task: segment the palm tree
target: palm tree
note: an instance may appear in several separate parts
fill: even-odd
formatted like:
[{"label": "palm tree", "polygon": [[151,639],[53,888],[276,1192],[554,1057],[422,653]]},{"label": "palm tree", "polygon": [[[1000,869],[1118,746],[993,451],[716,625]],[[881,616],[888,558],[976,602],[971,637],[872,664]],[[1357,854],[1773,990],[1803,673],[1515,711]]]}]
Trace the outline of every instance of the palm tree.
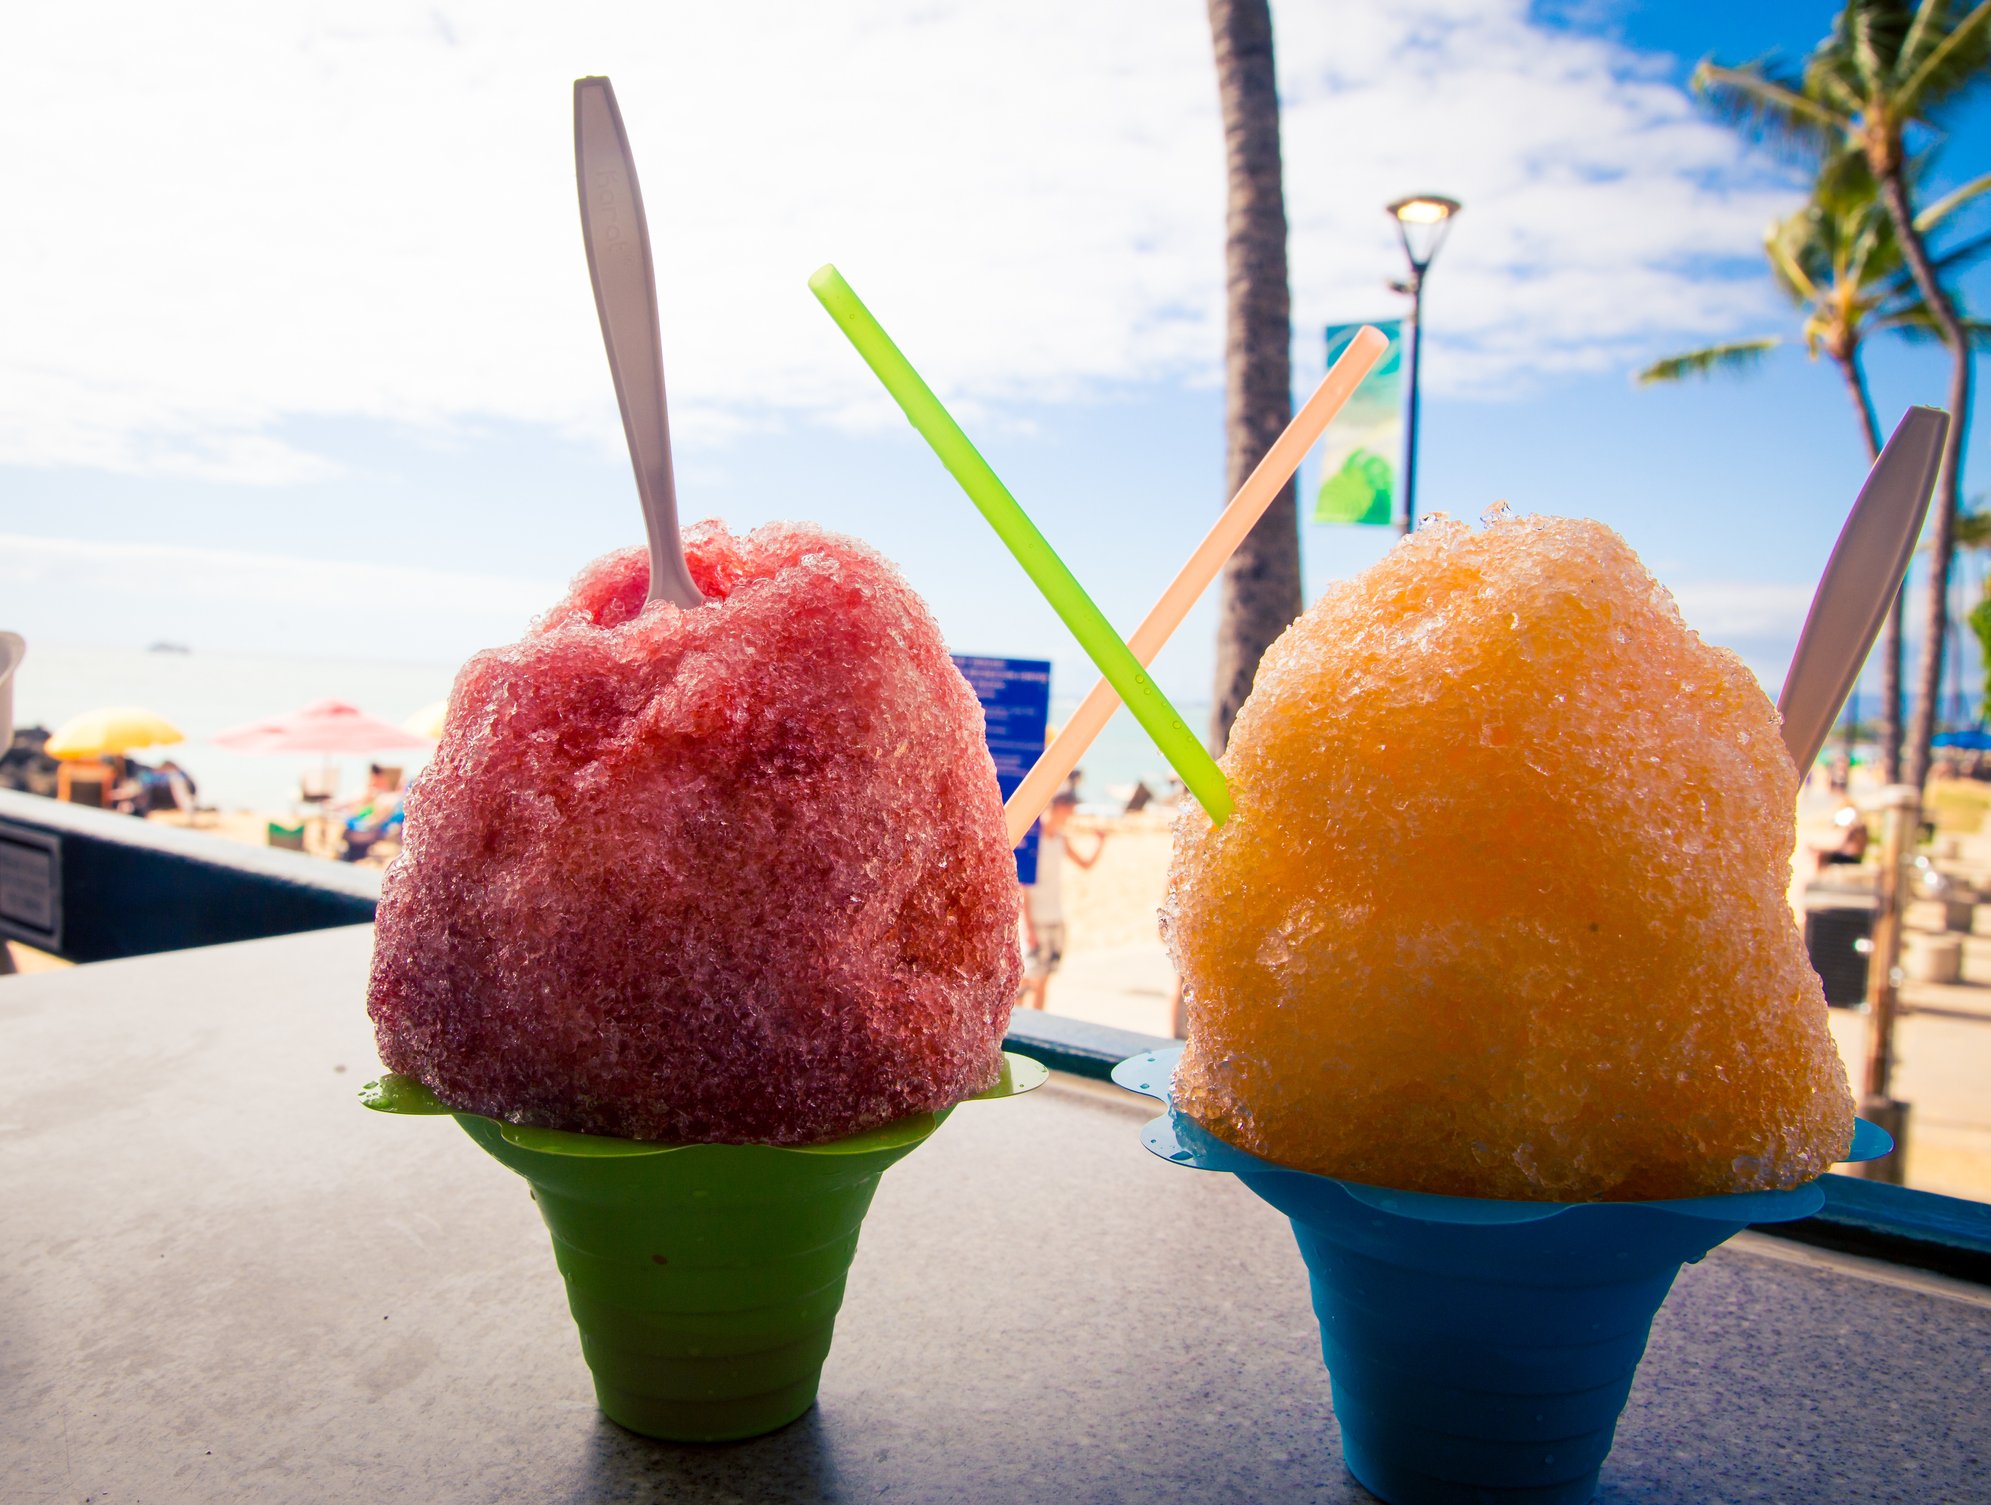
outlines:
[{"label": "palm tree", "polygon": [[1926,600],[1926,628],[1909,739],[1907,781],[1920,788],[1926,777],[1940,687],[1954,524],[1961,493],[1961,455],[1970,412],[1972,354],[1963,319],[1936,272],[1910,204],[1904,138],[1911,127],[1932,125],[1944,107],[1984,80],[1991,61],[1991,0],[1967,6],[1960,0],[1849,0],[1796,79],[1781,76],[1765,62],[1729,69],[1705,62],[1695,71],[1695,87],[1729,118],[1791,145],[1809,148],[1821,157],[1858,157],[1872,176],[1899,241],[1902,257],[1953,360],[1949,404],[1952,420],[1944,449],[1931,525],[1931,563]]},{"label": "palm tree", "polygon": [[[1775,279],[1802,314],[1801,334],[1811,359],[1823,352],[1841,372],[1870,461],[1878,459],[1882,437],[1860,358],[1863,342],[1873,333],[1888,329],[1919,337],[1933,328],[1932,316],[1904,262],[1889,214],[1864,170],[1831,174],[1809,205],[1767,229],[1763,245]],[[1640,385],[1750,369],[1784,340],[1772,336],[1714,346],[1658,361],[1637,374]],[[1902,645],[1905,591],[1897,594],[1882,643],[1881,756],[1887,782],[1900,778]],[[1918,227],[1926,233],[1991,185],[1988,177],[1942,200],[1918,217]],[[1979,258],[1991,245],[1991,237],[1982,237],[1936,258],[1937,271],[1946,275]]]},{"label": "palm tree", "polygon": [[[1984,681],[1979,700],[1978,719],[1981,724],[1991,719],[1991,578],[1980,583],[1979,599],[1965,616],[1965,621],[1978,641]],[[1959,514],[1955,530],[1955,546],[1959,553],[1991,554],[1991,511],[1984,508],[1983,499],[1979,497],[1977,507]]]},{"label": "palm tree", "polygon": [[[1208,0],[1225,139],[1227,173],[1226,496],[1233,495],[1291,419],[1290,304],[1278,102],[1269,0]],[[1262,654],[1302,609],[1295,486],[1289,481],[1225,567],[1220,601],[1212,729],[1212,747],[1221,752],[1237,710],[1248,695]]]}]

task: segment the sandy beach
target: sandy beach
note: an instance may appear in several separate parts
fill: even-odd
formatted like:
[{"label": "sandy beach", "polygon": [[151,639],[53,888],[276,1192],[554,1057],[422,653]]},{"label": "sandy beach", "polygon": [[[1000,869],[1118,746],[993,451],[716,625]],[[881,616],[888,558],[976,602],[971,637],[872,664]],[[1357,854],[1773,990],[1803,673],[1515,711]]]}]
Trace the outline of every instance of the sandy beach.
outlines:
[{"label": "sandy beach", "polygon": [[1157,912],[1165,894],[1173,811],[1147,811],[1110,820],[1078,815],[1069,827],[1074,843],[1087,851],[1097,832],[1107,836],[1098,860],[1089,871],[1071,864],[1064,877],[1069,948],[1074,952],[1109,950],[1158,942]]},{"label": "sandy beach", "polygon": [[[159,824],[193,830],[233,842],[255,846],[270,846],[269,834],[272,826],[287,828],[303,827],[306,850],[312,855],[331,859],[336,857],[339,820],[297,816],[287,812],[234,810],[204,812],[191,818],[179,812],[156,812],[147,818]],[[385,857],[373,863],[384,867]]]}]

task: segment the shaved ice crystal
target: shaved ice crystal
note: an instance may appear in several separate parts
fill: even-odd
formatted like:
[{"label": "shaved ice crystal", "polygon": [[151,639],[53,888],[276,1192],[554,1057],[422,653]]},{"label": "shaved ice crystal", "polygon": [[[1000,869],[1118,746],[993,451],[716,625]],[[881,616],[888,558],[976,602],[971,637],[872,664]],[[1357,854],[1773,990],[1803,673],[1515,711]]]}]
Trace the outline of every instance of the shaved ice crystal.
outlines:
[{"label": "shaved ice crystal", "polygon": [[1218,829],[1196,809],[1179,819],[1163,923],[1190,1002],[1190,1034],[1175,1079],[1177,1104],[1224,1140],[1285,1165],[1363,1183],[1444,1194],[1539,1200],[1660,1199],[1796,1186],[1845,1155],[1854,1104],[1788,899],[1798,780],[1771,704],[1739,657],[1701,642],[1622,539],[1598,522],[1500,516],[1481,530],[1435,518],[1359,577],[1331,588],[1266,653],[1223,758],[1236,812]]},{"label": "shaved ice crystal", "polygon": [[478,654],[457,676],[439,749],[408,795],[405,848],[384,878],[368,1004],[384,1064],[424,1082],[449,1106],[524,1124],[644,1140],[796,1144],[826,1141],[956,1102],[994,1085],[1018,975],[1018,884],[979,706],[922,602],[888,562],[861,544],[805,526],[774,524],[737,539],[712,522],[684,534],[691,576],[710,601],[696,610],[649,602],[646,554],[630,549],[598,559],[520,643]]}]

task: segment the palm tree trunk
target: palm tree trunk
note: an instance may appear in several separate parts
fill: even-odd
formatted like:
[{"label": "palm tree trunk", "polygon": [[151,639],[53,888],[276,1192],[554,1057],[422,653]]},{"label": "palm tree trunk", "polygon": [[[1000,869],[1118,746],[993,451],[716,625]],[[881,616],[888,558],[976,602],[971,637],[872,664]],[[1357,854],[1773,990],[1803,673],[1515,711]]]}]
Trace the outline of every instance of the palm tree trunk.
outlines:
[{"label": "palm tree trunk", "polygon": [[[1233,495],[1291,418],[1290,304],[1278,102],[1269,0],[1208,0],[1225,139],[1227,175],[1226,254],[1226,497]],[[1289,481],[1226,565],[1221,589],[1211,738],[1220,752],[1265,650],[1302,609],[1295,486]]]},{"label": "palm tree trunk", "polygon": [[1877,417],[1855,345],[1838,363],[1860,422],[1861,433],[1869,453],[1870,463],[1878,461],[1882,443]]},{"label": "palm tree trunk", "polygon": [[1930,525],[1930,561],[1926,592],[1924,639],[1918,669],[1914,708],[1908,731],[1906,782],[1920,789],[1926,780],[1939,700],[1948,614],[1948,586],[1954,550],[1955,519],[1960,507],[1962,451],[1970,416],[1972,370],[1970,348],[1956,310],[1932,268],[1921,235],[1915,226],[1900,171],[1881,175],[1879,186],[1910,271],[1952,355],[1953,367],[1949,393],[1950,426],[1944,445]]},{"label": "palm tree trunk", "polygon": [[[1884,783],[1893,784],[1900,782],[1902,739],[1902,705],[1901,684],[1907,591],[1905,585],[1898,589],[1884,626],[1881,648],[1881,681],[1880,754]],[[1883,444],[1877,418],[1855,345],[1844,357],[1835,356],[1860,422],[1861,433],[1872,463],[1877,461]]]}]

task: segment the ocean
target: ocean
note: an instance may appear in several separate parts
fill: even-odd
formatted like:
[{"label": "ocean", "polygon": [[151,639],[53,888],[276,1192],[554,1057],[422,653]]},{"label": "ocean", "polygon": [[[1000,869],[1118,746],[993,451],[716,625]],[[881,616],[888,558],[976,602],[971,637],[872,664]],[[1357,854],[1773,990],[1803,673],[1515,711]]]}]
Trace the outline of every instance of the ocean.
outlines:
[{"label": "ocean", "polygon": [[[296,807],[300,776],[320,766],[310,757],[245,755],[214,746],[208,739],[227,728],[292,712],[317,699],[336,698],[396,724],[447,695],[456,667],[451,665],[31,644],[14,683],[16,727],[44,726],[52,730],[73,716],[104,706],[129,704],[161,715],[185,732],[186,742],[134,754],[148,764],[172,757],[198,784],[200,802],[228,810],[285,811]],[[1110,790],[1145,780],[1158,791],[1166,787],[1168,767],[1124,708],[1114,717],[1082,761],[1081,795],[1088,801],[1111,802]],[[366,758],[332,758],[341,794],[356,794],[365,782]],[[428,755],[420,749],[381,754],[412,777]],[[1057,695],[1054,688],[1052,718],[1058,724],[1075,710],[1081,694]],[[1201,727],[1209,715],[1208,703],[1183,702],[1177,706],[1191,727]]]}]

